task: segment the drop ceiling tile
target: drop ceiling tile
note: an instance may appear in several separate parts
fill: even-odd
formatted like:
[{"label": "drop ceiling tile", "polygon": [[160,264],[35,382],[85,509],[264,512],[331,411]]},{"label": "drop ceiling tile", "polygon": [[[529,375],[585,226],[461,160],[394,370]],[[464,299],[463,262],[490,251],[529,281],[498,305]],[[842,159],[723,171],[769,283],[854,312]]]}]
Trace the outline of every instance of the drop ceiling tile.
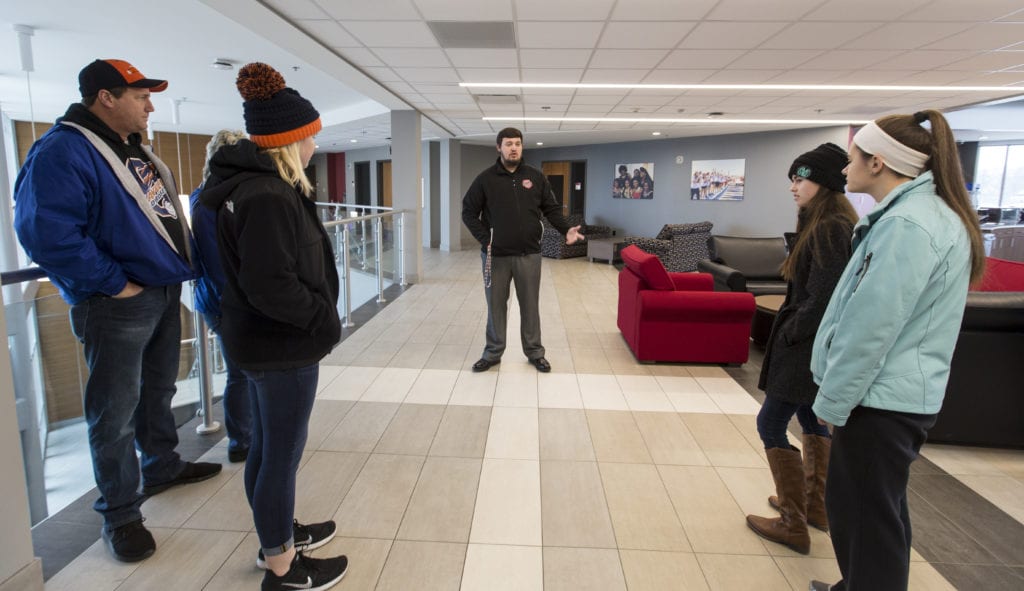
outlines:
[{"label": "drop ceiling tile", "polygon": [[[888,22],[903,20],[912,20],[915,15],[919,14],[919,9],[933,0],[900,0],[896,3],[891,0],[859,0],[856,4],[857,14],[872,15],[878,20]],[[849,0],[831,0],[802,18],[806,21],[843,21],[850,17],[851,5]],[[904,18],[905,15],[912,18]]]},{"label": "drop ceiling tile", "polygon": [[459,82],[458,77],[454,69],[448,68],[393,68],[401,76],[403,80],[410,82],[440,83],[451,82],[455,83]]},{"label": "drop ceiling tile", "polygon": [[374,53],[388,65],[393,68],[405,68],[422,67],[445,68],[450,65],[444,51],[437,49],[420,48],[416,49],[408,48],[375,48]]},{"label": "drop ceiling tile", "polygon": [[994,20],[1020,11],[1022,7],[1019,0],[973,0],[966,2],[959,0],[935,0],[928,7],[926,16],[928,20],[945,21],[971,21],[980,22]]},{"label": "drop ceiling tile", "polygon": [[[998,86],[1011,85],[1018,85],[1024,83],[1024,72],[996,72],[992,73],[980,74],[966,78],[960,83],[964,85]],[[1020,92],[1024,92],[1023,87]]]},{"label": "drop ceiling tile", "polygon": [[642,78],[649,72],[645,69],[587,69],[584,73],[582,82],[596,84],[624,84],[639,83]]},{"label": "drop ceiling tile", "polygon": [[834,49],[860,37],[879,27],[882,23],[874,22],[796,22],[787,27],[763,43],[759,48],[766,49]]},{"label": "drop ceiling tile", "polygon": [[914,70],[858,70],[851,71],[836,78],[830,83],[837,84],[850,84],[857,85],[898,84],[902,79],[918,73]]},{"label": "drop ceiling tile", "polygon": [[924,50],[914,50],[892,57],[874,65],[873,69],[886,70],[927,70],[941,67],[977,54],[977,52],[969,51],[946,51]]},{"label": "drop ceiling tile", "polygon": [[592,51],[588,50],[569,49],[557,50],[524,49],[519,51],[521,66],[525,68],[578,68],[585,67],[590,58]]},{"label": "drop ceiling tile", "polygon": [[725,21],[736,20],[790,20],[797,19],[820,4],[820,0],[787,0],[783,2],[774,2],[767,6],[763,0],[721,0],[705,18],[711,20]]},{"label": "drop ceiling tile", "polygon": [[471,94],[469,89],[460,86],[456,83],[439,84],[419,83],[416,86],[416,91],[423,95],[430,94],[459,93],[468,96]]},{"label": "drop ceiling tile", "polygon": [[971,27],[969,23],[904,22],[903,22],[886,24],[847,43],[843,49],[874,49],[878,50],[893,49],[917,49],[962,32]]},{"label": "drop ceiling tile", "polygon": [[446,94],[423,94],[422,96],[427,100],[435,104],[464,105],[476,105],[474,98],[470,95],[466,94]]},{"label": "drop ceiling tile", "polygon": [[462,80],[466,82],[520,82],[519,70],[515,68],[458,68],[457,71]]},{"label": "drop ceiling tile", "polygon": [[829,83],[841,75],[849,73],[848,71],[824,70],[809,70],[802,68],[782,72],[777,76],[767,81],[772,84],[822,84]]},{"label": "drop ceiling tile", "polygon": [[576,89],[572,88],[523,88],[521,94],[524,96],[562,96],[565,100],[569,100],[576,92]]},{"label": "drop ceiling tile", "polygon": [[387,65],[374,55],[371,51],[364,48],[338,48],[336,51],[348,62],[359,67],[379,67]]},{"label": "drop ceiling tile", "polygon": [[708,84],[755,84],[764,82],[779,75],[783,70],[722,70],[708,77],[704,82]]},{"label": "drop ceiling tile", "polygon": [[643,106],[619,105],[614,107],[609,111],[615,116],[628,116],[633,115],[642,116],[653,115],[657,110],[657,108],[653,106]]},{"label": "drop ceiling tile", "polygon": [[605,20],[608,16],[615,0],[559,0],[555,2],[548,0],[515,0],[517,18],[521,21],[571,21],[580,20],[580,15],[585,15],[594,20]]},{"label": "drop ceiling tile", "polygon": [[649,84],[698,84],[703,82],[710,76],[719,71],[717,70],[699,70],[669,69],[659,68],[645,76],[642,81]]},{"label": "drop ceiling tile", "polygon": [[644,106],[661,107],[669,104],[679,95],[677,90],[674,95],[654,94],[645,94],[634,92],[623,98],[622,104],[634,106]]},{"label": "drop ceiling tile", "polygon": [[833,50],[826,53],[805,63],[802,67],[810,69],[849,69],[866,68],[892,58],[902,53],[901,51],[842,50]]},{"label": "drop ceiling tile", "polygon": [[513,21],[512,0],[491,0],[484,2],[477,0],[412,0],[427,21]]},{"label": "drop ceiling tile", "polygon": [[348,33],[343,27],[333,20],[312,20],[306,19],[293,21],[299,28],[329,47],[362,47],[362,44]]},{"label": "drop ceiling tile", "polygon": [[366,67],[362,69],[376,81],[384,83],[391,82],[401,82],[402,78],[390,68],[384,67]]},{"label": "drop ceiling tile", "polygon": [[423,22],[400,21],[396,22],[357,22],[343,21],[342,24],[361,42],[370,48],[385,47],[409,47],[440,48],[430,29]]},{"label": "drop ceiling tile", "polygon": [[1000,49],[1020,43],[1024,38],[1024,23],[987,23],[977,25],[961,33],[946,38],[923,47],[926,49],[944,49],[993,50]]},{"label": "drop ceiling tile", "polygon": [[561,68],[541,69],[523,68],[521,71],[521,79],[523,82],[542,83],[578,83],[582,76],[583,68]]},{"label": "drop ceiling tile", "polygon": [[667,53],[665,50],[603,49],[594,50],[589,66],[591,68],[634,68],[651,69],[663,59]]},{"label": "drop ceiling tile", "polygon": [[746,50],[735,49],[729,50],[714,50],[689,49],[671,51],[664,61],[660,64],[658,68],[685,69],[714,69],[723,68],[745,54]]},{"label": "drop ceiling tile", "polygon": [[595,46],[604,26],[604,22],[527,22],[519,21],[516,26],[518,45],[521,49],[540,48],[570,48],[589,49]]},{"label": "drop ceiling tile", "polygon": [[1024,65],[1024,51],[1013,50],[1009,51],[998,51],[979,54],[966,59],[945,65],[940,69],[966,71],[991,71],[1011,69],[1017,69]]},{"label": "drop ceiling tile", "polygon": [[608,23],[601,37],[599,47],[607,49],[670,49],[676,46],[679,42],[697,23],[691,22],[670,21],[666,22],[631,22],[613,21]]},{"label": "drop ceiling tile", "polygon": [[293,21],[300,19],[325,19],[328,15],[312,0],[268,0],[263,3],[275,11]]},{"label": "drop ceiling tile", "polygon": [[453,49],[445,49],[453,65],[457,68],[518,68],[518,58],[516,49]]},{"label": "drop ceiling tile", "polygon": [[604,95],[578,95],[573,98],[571,105],[574,107],[582,105],[602,105],[611,106],[619,103],[626,97],[623,95],[614,96]]},{"label": "drop ceiling tile", "polygon": [[660,19],[669,20],[700,20],[719,0],[693,0],[670,2],[663,0],[619,0],[616,4],[612,16],[612,20],[648,20],[653,16]]},{"label": "drop ceiling tile", "polygon": [[318,4],[333,18],[337,20],[420,20],[420,15],[410,0],[375,0],[371,2],[354,2],[350,0],[317,0]]},{"label": "drop ceiling tile", "polygon": [[822,51],[814,50],[778,50],[756,49],[747,53],[729,65],[729,69],[782,69],[795,68],[808,61],[822,54]]},{"label": "drop ceiling tile", "polygon": [[550,106],[554,108],[559,107],[567,107],[571,101],[571,97],[567,96],[547,95],[538,95],[534,96],[528,95],[523,95],[523,101],[526,106]]},{"label": "drop ceiling tile", "polygon": [[770,22],[701,22],[679,45],[680,49],[747,49],[756,47],[782,29],[786,23]]},{"label": "drop ceiling tile", "polygon": [[961,71],[937,70],[930,70],[921,72],[902,78],[900,83],[907,85],[942,85],[955,84],[960,85],[959,82],[971,75],[969,73]]}]

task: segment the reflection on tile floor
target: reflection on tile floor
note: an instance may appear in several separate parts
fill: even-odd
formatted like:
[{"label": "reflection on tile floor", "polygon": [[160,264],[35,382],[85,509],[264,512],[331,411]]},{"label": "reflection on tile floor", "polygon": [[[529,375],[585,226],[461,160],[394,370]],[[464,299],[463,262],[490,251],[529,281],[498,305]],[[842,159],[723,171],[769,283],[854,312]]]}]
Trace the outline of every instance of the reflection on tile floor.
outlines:
[{"label": "reflection on tile floor", "polygon": [[[510,299],[509,345],[501,365],[482,375],[468,371],[483,347],[484,311],[477,253],[425,252],[425,277],[356,330],[323,362],[319,392],[298,482],[297,518],[305,520],[336,519],[340,536],[314,555],[349,554],[351,568],[339,589],[561,590],[566,589],[805,589],[809,578],[836,579],[838,574],[828,536],[814,530],[811,555],[805,557],[760,539],[744,526],[746,512],[767,513],[772,480],[752,422],[760,404],[720,367],[636,364],[615,329],[616,270],[584,259],[545,260],[541,290],[544,337],[554,372],[540,375],[527,363],[520,349],[515,298]],[[143,505],[159,544],[157,555],[135,566],[115,563],[98,541],[46,582],[48,589],[155,589],[172,579],[176,589],[254,589],[262,576],[253,564],[257,547],[237,465],[225,464],[225,472],[211,481],[170,490]],[[942,534],[976,539],[978,551],[968,556],[944,555],[948,562],[981,559],[999,572],[932,564],[943,548],[927,548],[929,526],[914,531],[924,548],[913,556],[911,590],[968,588],[978,580],[990,583],[977,588],[1020,588],[1020,550],[1012,547],[993,548],[1014,526],[990,522],[1008,514],[1020,520],[1024,463],[1021,453],[929,446],[924,453],[939,467],[921,477],[952,480],[962,491],[942,483],[945,499],[919,495],[914,501],[915,518],[930,524],[952,509],[978,491],[992,502],[982,521],[999,532],[960,523]],[[222,440],[203,459],[224,462],[227,448]]]}]

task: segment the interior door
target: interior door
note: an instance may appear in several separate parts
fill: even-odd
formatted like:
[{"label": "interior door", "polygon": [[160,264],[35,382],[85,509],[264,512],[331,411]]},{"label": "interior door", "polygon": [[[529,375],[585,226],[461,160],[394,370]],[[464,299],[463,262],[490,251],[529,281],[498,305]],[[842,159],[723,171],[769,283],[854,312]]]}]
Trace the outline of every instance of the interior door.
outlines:
[{"label": "interior door", "polygon": [[392,208],[392,164],[390,160],[378,162],[378,205],[385,207]]},{"label": "interior door", "polygon": [[371,205],[370,198],[371,194],[370,183],[370,162],[356,162],[354,166],[355,201],[357,205]]},{"label": "interior door", "polygon": [[556,198],[562,206],[562,215],[565,216],[570,213],[569,204],[569,200],[565,197],[570,194],[569,188],[570,176],[570,162],[564,161],[558,162],[544,162],[542,165],[542,172],[548,179]]}]

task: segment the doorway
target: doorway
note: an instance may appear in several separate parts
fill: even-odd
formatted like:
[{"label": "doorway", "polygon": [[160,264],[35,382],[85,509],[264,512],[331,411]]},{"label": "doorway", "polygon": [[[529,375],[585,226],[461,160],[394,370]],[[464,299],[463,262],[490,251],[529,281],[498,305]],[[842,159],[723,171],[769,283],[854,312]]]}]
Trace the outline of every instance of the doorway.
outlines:
[{"label": "doorway", "polygon": [[586,161],[555,161],[542,163],[542,172],[548,179],[556,199],[562,207],[562,215],[578,214],[583,215],[585,211],[585,191]]},{"label": "doorway", "polygon": [[377,185],[378,189],[377,200],[378,205],[389,208],[392,208],[392,168],[390,159],[385,161],[378,161],[377,166]]},{"label": "doorway", "polygon": [[353,165],[354,179],[355,205],[371,205],[370,166],[370,162],[358,162]]}]

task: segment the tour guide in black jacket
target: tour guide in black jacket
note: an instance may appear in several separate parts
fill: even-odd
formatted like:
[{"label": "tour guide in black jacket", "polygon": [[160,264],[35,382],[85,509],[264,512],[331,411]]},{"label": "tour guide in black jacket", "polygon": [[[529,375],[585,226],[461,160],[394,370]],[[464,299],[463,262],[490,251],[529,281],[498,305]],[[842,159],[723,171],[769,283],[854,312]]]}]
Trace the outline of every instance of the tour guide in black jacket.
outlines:
[{"label": "tour guide in black jacket", "polygon": [[473,371],[482,372],[499,363],[505,348],[507,317],[507,303],[511,282],[514,281],[521,312],[521,336],[523,352],[538,371],[549,372],[551,368],[542,345],[539,310],[539,290],[541,274],[540,242],[543,230],[541,216],[546,217],[554,227],[566,235],[566,243],[571,244],[583,239],[579,226],[570,227],[560,213],[561,207],[555,199],[549,183],[542,172],[522,162],[522,132],[513,128],[505,128],[497,134],[498,159],[495,165],[481,172],[473,182],[463,199],[462,220],[482,246],[483,271],[488,312],[486,343],[482,357],[473,366]]},{"label": "tour guide in black jacket", "polygon": [[[314,204],[281,179],[273,161],[251,141],[242,140],[238,144],[221,148],[210,161],[211,175],[200,197],[201,204],[218,211],[223,203],[232,215],[218,215],[219,234],[232,237],[227,241],[221,240],[221,253],[226,279],[221,305],[224,312],[221,327],[223,341],[231,357],[244,370],[278,370],[298,368],[316,363],[327,354],[340,339],[340,322],[335,308],[339,292],[339,282],[329,238],[316,215]],[[262,268],[260,273],[246,273],[245,268]]]}]

